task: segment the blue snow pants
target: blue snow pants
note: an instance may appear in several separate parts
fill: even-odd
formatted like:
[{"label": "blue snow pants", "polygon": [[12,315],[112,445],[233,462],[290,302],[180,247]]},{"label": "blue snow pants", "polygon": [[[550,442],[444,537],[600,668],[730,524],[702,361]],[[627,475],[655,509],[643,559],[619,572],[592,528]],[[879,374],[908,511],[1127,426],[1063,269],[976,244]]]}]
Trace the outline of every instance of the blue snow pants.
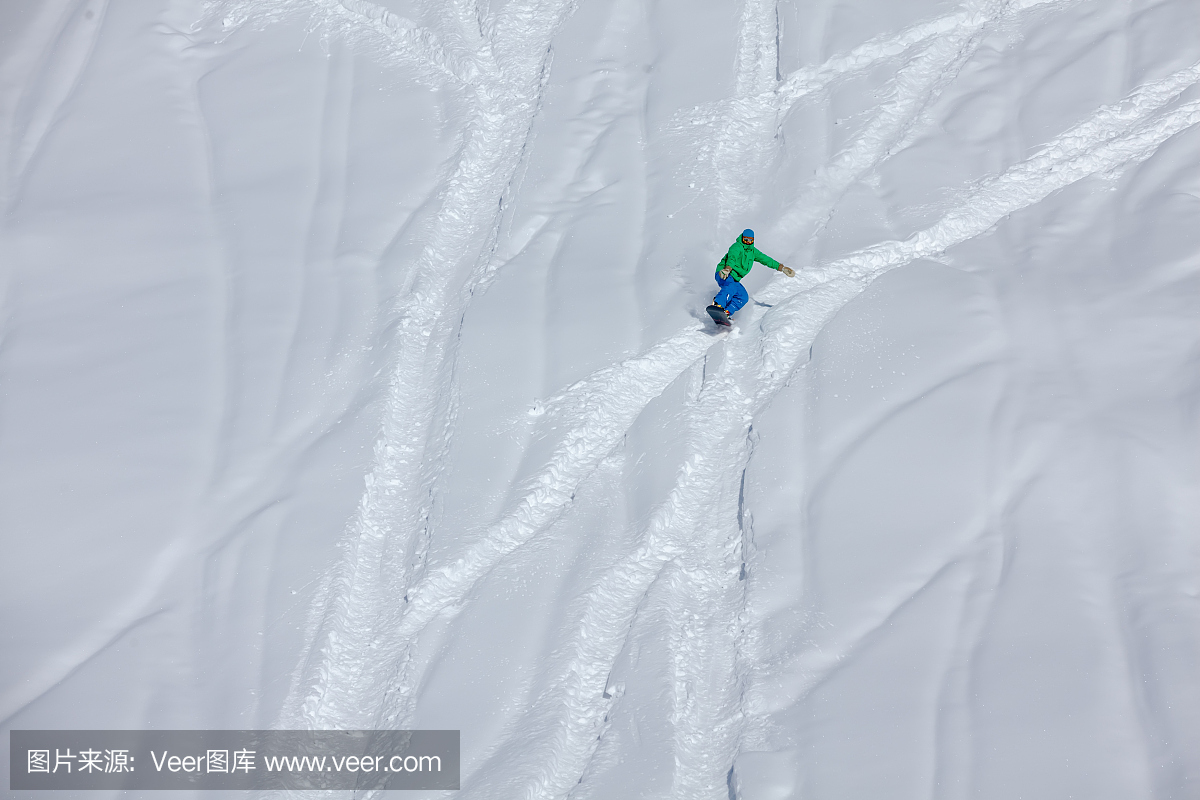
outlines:
[{"label": "blue snow pants", "polygon": [[721,278],[718,270],[714,277],[721,288],[714,299],[714,303],[724,308],[730,316],[743,306],[749,300],[749,296],[745,288],[732,275],[728,278]]}]

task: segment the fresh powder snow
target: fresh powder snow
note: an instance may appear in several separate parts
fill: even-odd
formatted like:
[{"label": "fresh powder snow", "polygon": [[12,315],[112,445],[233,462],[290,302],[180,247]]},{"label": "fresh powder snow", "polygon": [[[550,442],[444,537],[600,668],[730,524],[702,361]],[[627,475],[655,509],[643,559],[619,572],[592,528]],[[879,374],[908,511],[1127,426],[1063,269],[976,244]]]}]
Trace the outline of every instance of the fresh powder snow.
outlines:
[{"label": "fresh powder snow", "polygon": [[[731,800],[1180,799],[1200,798],[1200,35],[1196,0],[649,0],[40,0],[0,5],[0,713],[5,729],[459,729],[463,788],[412,797]],[[792,279],[759,264],[744,281],[752,300],[720,331],[707,318],[717,260],[747,226],[760,249],[798,272]]]}]

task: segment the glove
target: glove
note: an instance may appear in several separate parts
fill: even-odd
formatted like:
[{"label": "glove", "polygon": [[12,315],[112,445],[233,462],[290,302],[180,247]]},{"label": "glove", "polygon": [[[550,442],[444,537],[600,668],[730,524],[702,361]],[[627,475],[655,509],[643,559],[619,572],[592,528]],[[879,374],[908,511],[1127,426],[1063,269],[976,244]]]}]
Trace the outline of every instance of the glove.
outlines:
[{"label": "glove", "polygon": [[719,274],[722,279],[727,279],[731,273],[732,269],[729,265],[720,270]]},{"label": "glove", "polygon": [[781,264],[779,270],[788,277],[794,277],[796,273],[792,269],[786,266]]}]

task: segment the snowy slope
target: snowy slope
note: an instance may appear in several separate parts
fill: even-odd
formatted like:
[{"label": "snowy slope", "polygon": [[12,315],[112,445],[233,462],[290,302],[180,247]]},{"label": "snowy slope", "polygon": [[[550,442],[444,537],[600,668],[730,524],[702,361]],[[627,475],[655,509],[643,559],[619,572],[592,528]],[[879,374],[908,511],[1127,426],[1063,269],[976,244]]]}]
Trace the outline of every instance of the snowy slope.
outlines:
[{"label": "snowy slope", "polygon": [[[0,107],[4,217],[0,238],[0,505],[3,529],[0,710],[6,728],[426,727],[462,729],[464,798],[1189,798],[1200,794],[1200,567],[1197,399],[1200,395],[1200,7],[1189,0],[905,0],[717,3],[525,0],[492,3],[340,0],[50,0],[0,9]],[[725,334],[706,321],[713,263],[746,225],[761,248],[799,271],[791,280],[759,267],[745,280],[754,298]]]}]

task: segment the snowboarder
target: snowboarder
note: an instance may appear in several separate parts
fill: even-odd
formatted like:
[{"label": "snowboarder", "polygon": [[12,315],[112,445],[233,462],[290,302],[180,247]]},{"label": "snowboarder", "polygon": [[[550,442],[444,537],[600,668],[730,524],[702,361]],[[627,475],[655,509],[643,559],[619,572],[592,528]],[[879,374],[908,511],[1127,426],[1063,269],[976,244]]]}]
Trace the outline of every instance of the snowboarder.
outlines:
[{"label": "snowboarder", "polygon": [[789,277],[794,277],[795,271],[766,255],[754,247],[754,230],[745,229],[738,240],[734,242],[719,263],[715,278],[720,288],[713,302],[706,310],[718,325],[729,326],[731,316],[749,300],[749,295],[740,282],[743,277],[749,273],[755,261],[782,272]]}]

